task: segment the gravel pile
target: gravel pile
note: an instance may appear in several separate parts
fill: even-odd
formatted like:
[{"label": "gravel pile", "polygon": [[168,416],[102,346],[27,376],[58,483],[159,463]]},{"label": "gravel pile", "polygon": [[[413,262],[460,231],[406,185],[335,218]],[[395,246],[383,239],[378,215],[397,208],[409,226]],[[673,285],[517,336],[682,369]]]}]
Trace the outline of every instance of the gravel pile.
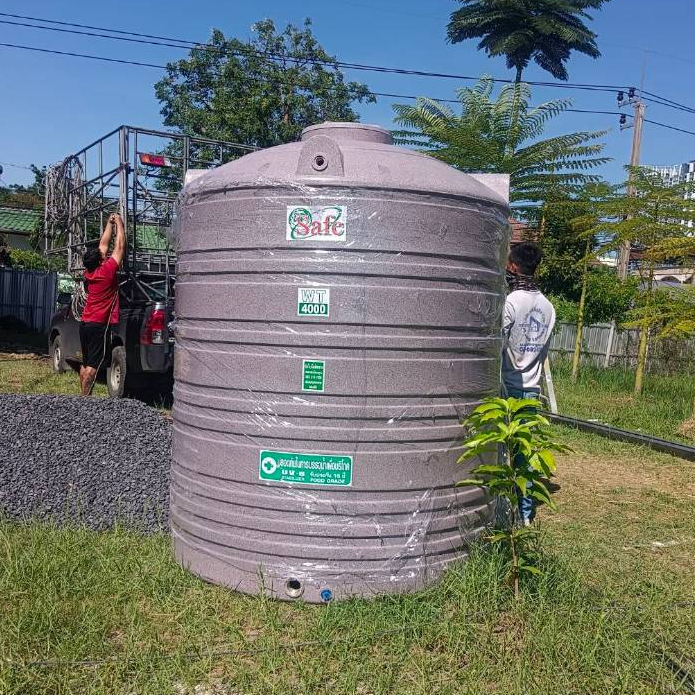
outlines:
[{"label": "gravel pile", "polygon": [[12,519],[36,518],[61,522],[77,521],[97,530],[108,529],[117,521],[145,533],[168,528],[168,494],[172,423],[155,410],[138,401],[57,396],[0,395],[0,515]]}]

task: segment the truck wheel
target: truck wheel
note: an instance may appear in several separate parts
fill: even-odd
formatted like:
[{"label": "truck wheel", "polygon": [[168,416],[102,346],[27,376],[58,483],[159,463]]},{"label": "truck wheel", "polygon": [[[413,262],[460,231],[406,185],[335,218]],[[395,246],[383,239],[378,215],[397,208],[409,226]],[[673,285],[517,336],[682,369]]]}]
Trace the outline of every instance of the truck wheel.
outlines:
[{"label": "truck wheel", "polygon": [[67,365],[64,359],[62,345],[62,340],[60,334],[57,334],[51,342],[49,351],[51,361],[52,371],[57,374],[64,373],[67,369]]},{"label": "truck wheel", "polygon": [[125,348],[122,346],[116,346],[111,353],[111,366],[107,368],[106,383],[109,396],[113,398],[122,398],[127,395],[126,382],[127,373]]}]

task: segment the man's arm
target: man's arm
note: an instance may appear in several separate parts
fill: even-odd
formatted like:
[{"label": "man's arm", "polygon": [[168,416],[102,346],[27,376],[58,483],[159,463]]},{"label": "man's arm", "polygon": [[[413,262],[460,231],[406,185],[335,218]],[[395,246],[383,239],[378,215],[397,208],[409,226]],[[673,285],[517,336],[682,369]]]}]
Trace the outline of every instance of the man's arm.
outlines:
[{"label": "man's arm", "polygon": [[108,252],[109,244],[111,239],[112,233],[112,225],[115,216],[112,213],[108,218],[101,236],[98,248],[104,258]]},{"label": "man's arm", "polygon": [[503,314],[502,327],[502,335],[506,344],[509,338],[515,319],[515,308],[508,296],[505,302]]},{"label": "man's arm", "polygon": [[123,220],[119,214],[113,215],[116,226],[116,238],[113,252],[111,256],[116,262],[120,268],[126,251],[126,240]]}]

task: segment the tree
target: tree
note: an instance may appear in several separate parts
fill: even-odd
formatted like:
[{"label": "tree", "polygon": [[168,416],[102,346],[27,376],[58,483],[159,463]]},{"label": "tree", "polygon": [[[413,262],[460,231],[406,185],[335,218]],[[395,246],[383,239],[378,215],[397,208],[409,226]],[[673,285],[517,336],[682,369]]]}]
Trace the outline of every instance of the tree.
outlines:
[{"label": "tree", "polygon": [[596,34],[586,26],[585,20],[592,20],[586,9],[599,9],[606,0],[458,0],[463,6],[452,13],[447,28],[447,41],[454,43],[480,38],[478,49],[483,50],[490,56],[506,56],[507,67],[516,70],[515,82],[520,83],[524,70],[532,59],[542,68],[558,79],[567,80],[568,75],[565,64],[574,50],[595,58],[601,55],[596,44]]},{"label": "tree", "polygon": [[624,243],[630,243],[639,248],[642,256],[637,267],[641,282],[638,305],[633,312],[633,324],[641,328],[634,391],[636,395],[642,394],[649,332],[659,322],[655,281],[655,269],[666,248],[674,248],[674,240],[681,240],[685,235],[685,225],[695,223],[695,182],[688,182],[672,185],[667,183],[655,172],[643,167],[628,167],[629,179],[621,188],[618,194],[609,196],[600,206],[603,216],[594,229],[594,233],[605,233],[610,240],[602,249],[618,249]]},{"label": "tree", "polygon": [[[0,206],[25,210],[42,210],[44,205],[46,166],[39,167],[31,163],[30,167],[34,177],[34,181],[28,185],[12,184],[6,187],[0,186]],[[44,222],[42,214],[35,227],[30,233],[29,242],[33,250],[40,249],[43,238]],[[0,246],[5,242],[2,234],[0,234]]]},{"label": "tree", "polygon": [[577,382],[579,373],[585,311],[589,284],[589,277],[590,261],[593,256],[593,252],[597,245],[595,230],[602,214],[602,206],[605,199],[613,193],[610,186],[603,182],[586,184],[575,201],[579,214],[572,219],[572,226],[576,234],[585,243],[581,260],[581,290],[577,313],[576,334],[572,366],[572,381]]},{"label": "tree", "polygon": [[461,104],[461,114],[457,116],[450,107],[428,98],[420,98],[412,105],[394,104],[395,122],[403,129],[393,132],[398,143],[416,147],[464,172],[506,173],[510,175],[511,202],[535,203],[560,194],[566,195],[588,182],[600,178],[586,172],[608,162],[608,158],[599,156],[605,144],[596,142],[606,132],[584,131],[539,140],[547,122],[571,106],[569,99],[556,99],[532,108],[529,104],[531,89],[525,84],[504,86],[496,100],[492,100],[493,80],[484,76],[475,86],[462,88],[457,94]]},{"label": "tree", "polygon": [[34,181],[28,185],[12,184],[6,187],[0,186],[0,206],[10,207],[24,209],[38,209],[43,208],[44,200],[46,166],[40,168],[32,164],[30,168],[34,176]]},{"label": "tree", "polygon": [[[659,337],[692,337],[695,333],[695,287],[685,285],[659,292],[651,306],[634,310],[635,325],[660,326]],[[677,259],[692,267],[695,257],[695,238],[692,234],[663,240],[651,249],[651,256],[657,260],[672,260]],[[695,401],[693,407],[693,416],[683,424],[682,430],[686,433],[695,433]]]},{"label": "tree", "polygon": [[249,44],[235,38],[227,39],[220,30],[214,29],[209,43],[190,50],[189,57],[167,65],[167,74],[155,86],[156,95],[162,105],[161,111],[165,125],[191,135],[263,147],[267,147],[297,140],[303,127],[327,120],[354,121],[359,118],[351,106],[351,102],[374,102],[375,98],[364,84],[345,81],[335,59],[319,45],[312,33],[310,20],[306,19],[302,30],[290,24],[282,33],[278,33],[272,20],[264,19],[253,26],[254,35]]},{"label": "tree", "polygon": [[554,452],[568,452],[572,450],[554,438],[547,419],[537,412],[538,403],[534,400],[510,398],[486,398],[462,423],[467,435],[458,462],[478,461],[471,473],[475,477],[462,480],[457,485],[482,487],[507,509],[511,522],[493,530],[487,538],[492,543],[504,544],[511,555],[510,576],[515,598],[519,598],[520,577],[524,574],[541,574],[532,546],[538,539],[537,529],[522,526],[519,511],[519,500],[527,494],[537,502],[555,508],[546,484],[556,471]]}]

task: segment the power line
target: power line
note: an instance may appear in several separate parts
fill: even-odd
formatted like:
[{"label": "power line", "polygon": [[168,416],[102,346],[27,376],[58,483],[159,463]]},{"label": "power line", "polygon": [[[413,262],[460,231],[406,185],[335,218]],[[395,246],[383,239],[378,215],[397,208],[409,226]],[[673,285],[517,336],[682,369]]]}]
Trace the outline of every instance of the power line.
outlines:
[{"label": "power line", "polygon": [[[405,75],[477,81],[477,77],[447,73],[443,73],[345,62],[314,59],[304,60],[276,54],[257,51],[250,47],[244,51],[232,51],[194,41],[89,25],[0,12],[0,16],[71,27],[78,27],[79,29],[65,29],[5,20],[0,21],[5,24],[72,34],[188,50],[193,47],[230,55],[238,55],[251,54],[266,60],[283,60],[296,63],[303,62],[331,67]],[[527,81],[529,85],[592,91],[615,91],[626,90],[625,86],[549,81]],[[646,100],[659,105],[695,114],[695,108],[641,89]],[[513,80],[505,78],[490,78],[495,82],[511,84]],[[94,33],[95,31],[108,33]]]},{"label": "power line", "polygon": [[0,46],[46,53],[98,60],[115,63],[126,64],[144,67],[148,67],[166,69],[166,66],[156,64],[105,57],[64,51],[60,51],[55,49],[47,49],[36,47],[5,43],[0,43]]},{"label": "power line", "polygon": [[692,135],[695,135],[695,131],[688,130],[649,119],[644,118],[645,122],[665,128]]},{"label": "power line", "polygon": [[17,164],[8,162],[0,162],[0,165],[29,170],[29,171],[33,171],[33,170],[30,166]]},{"label": "power line", "polygon": [[[477,82],[480,77],[465,75],[355,63],[338,60],[334,61],[314,59],[296,59],[288,56],[258,51],[250,47],[245,51],[230,51],[203,43],[193,41],[107,28],[13,14],[0,12],[0,16],[12,17],[16,18],[93,30],[156,40],[152,45],[156,45],[187,49],[192,47],[219,52],[225,54],[238,54],[251,53],[265,59],[307,63],[332,67],[393,74],[451,79]],[[614,92],[628,89],[623,85],[609,85],[552,81],[529,81],[525,84],[567,89]],[[133,39],[127,39],[120,37],[74,30],[62,29],[0,20],[3,23],[39,29],[121,40],[136,41]],[[489,78],[494,82],[512,84],[514,80],[507,78]],[[149,44],[149,41],[139,40],[135,42]]]},{"label": "power line", "polygon": [[[166,65],[127,60],[89,54],[85,54],[16,44],[0,43],[0,47],[6,47],[86,59],[160,69],[166,69]],[[369,90],[369,94],[377,97],[401,99],[416,100],[422,98],[422,95],[411,95],[407,94],[378,92]],[[617,111],[567,108],[562,111],[577,113],[620,116],[624,114]],[[250,78],[236,78],[241,82],[252,82],[270,85],[275,83],[265,80]],[[448,103],[460,105],[460,100],[447,98],[428,97],[440,103]],[[289,84],[278,79],[277,84]],[[301,85],[294,83],[294,87],[301,88]]]}]

